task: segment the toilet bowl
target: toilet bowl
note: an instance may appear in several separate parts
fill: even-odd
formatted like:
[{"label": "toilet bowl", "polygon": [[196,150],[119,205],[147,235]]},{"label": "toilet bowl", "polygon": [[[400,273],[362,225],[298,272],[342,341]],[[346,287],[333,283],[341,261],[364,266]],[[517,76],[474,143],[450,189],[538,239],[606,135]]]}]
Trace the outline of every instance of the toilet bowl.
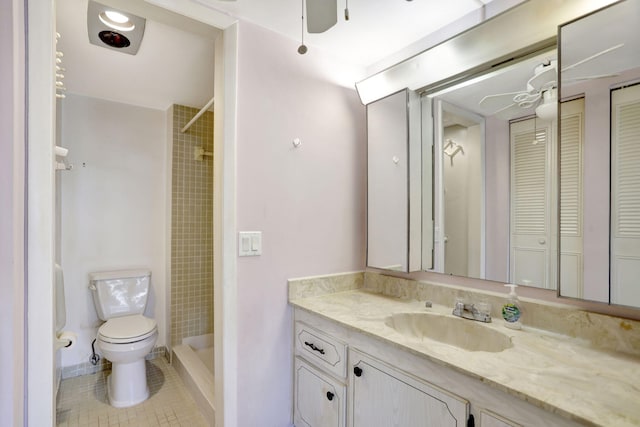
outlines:
[{"label": "toilet bowl", "polygon": [[112,363],[112,370],[108,380],[108,394],[110,404],[115,407],[126,407],[135,405],[144,401],[149,397],[149,390],[146,378],[145,356],[150,353],[156,342],[158,335],[156,322],[141,315],[130,315],[109,320],[98,329],[97,346],[103,357]]},{"label": "toilet bowl", "polygon": [[104,358],[112,363],[112,371],[108,378],[107,390],[110,404],[119,408],[133,406],[146,400],[149,396],[146,373],[145,356],[150,353],[156,342],[158,335],[156,320],[143,315],[149,290],[150,270],[126,270],[122,271],[90,273],[90,288],[93,292],[95,306],[99,318],[106,321],[98,330],[96,340],[98,349]]}]

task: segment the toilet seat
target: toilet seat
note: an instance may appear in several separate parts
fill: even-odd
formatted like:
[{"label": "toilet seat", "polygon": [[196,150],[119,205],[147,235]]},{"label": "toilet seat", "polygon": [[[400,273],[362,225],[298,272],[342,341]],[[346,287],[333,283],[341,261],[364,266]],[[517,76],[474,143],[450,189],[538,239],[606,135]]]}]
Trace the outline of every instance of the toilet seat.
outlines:
[{"label": "toilet seat", "polygon": [[98,331],[98,338],[102,341],[115,344],[127,344],[137,342],[148,338],[157,332],[157,322],[153,319],[148,318],[140,314],[130,315],[112,318],[102,325]]}]

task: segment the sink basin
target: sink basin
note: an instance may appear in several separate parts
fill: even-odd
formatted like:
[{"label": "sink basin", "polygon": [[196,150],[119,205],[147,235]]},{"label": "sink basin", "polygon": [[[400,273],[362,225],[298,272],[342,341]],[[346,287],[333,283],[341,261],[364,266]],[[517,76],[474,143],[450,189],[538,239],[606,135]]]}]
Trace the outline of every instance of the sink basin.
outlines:
[{"label": "sink basin", "polygon": [[386,318],[385,324],[410,340],[421,341],[426,338],[457,347],[469,351],[500,352],[513,346],[509,336],[481,323],[456,317],[429,313],[396,313]]}]

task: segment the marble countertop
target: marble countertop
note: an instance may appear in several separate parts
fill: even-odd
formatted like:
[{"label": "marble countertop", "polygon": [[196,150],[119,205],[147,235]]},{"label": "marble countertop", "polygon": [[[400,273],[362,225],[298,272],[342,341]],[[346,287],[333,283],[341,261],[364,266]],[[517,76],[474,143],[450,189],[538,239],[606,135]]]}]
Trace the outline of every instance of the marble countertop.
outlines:
[{"label": "marble countertop", "polygon": [[501,318],[487,324],[469,321],[498,331],[509,336],[514,346],[500,352],[468,351],[427,338],[420,339],[401,334],[385,323],[387,317],[395,313],[432,313],[452,317],[451,308],[435,304],[430,308],[425,308],[423,302],[386,296],[363,290],[353,290],[290,300],[292,305],[357,331],[388,342],[414,354],[477,378],[490,385],[545,409],[587,425],[612,426],[640,426],[640,358],[622,353],[609,352],[593,347],[587,341],[525,327],[520,332],[506,328]]}]

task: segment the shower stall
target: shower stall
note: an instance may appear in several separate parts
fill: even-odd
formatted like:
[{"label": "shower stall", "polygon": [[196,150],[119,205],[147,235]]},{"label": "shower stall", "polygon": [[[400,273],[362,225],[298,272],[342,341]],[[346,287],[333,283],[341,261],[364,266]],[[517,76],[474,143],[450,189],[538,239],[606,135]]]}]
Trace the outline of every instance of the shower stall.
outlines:
[{"label": "shower stall", "polygon": [[207,110],[210,103],[201,110],[181,105],[174,105],[170,108],[172,133],[171,172],[171,268],[170,344],[172,351],[172,362],[208,419],[214,420],[213,403],[214,377],[213,372],[213,302],[213,240],[213,113]]}]

